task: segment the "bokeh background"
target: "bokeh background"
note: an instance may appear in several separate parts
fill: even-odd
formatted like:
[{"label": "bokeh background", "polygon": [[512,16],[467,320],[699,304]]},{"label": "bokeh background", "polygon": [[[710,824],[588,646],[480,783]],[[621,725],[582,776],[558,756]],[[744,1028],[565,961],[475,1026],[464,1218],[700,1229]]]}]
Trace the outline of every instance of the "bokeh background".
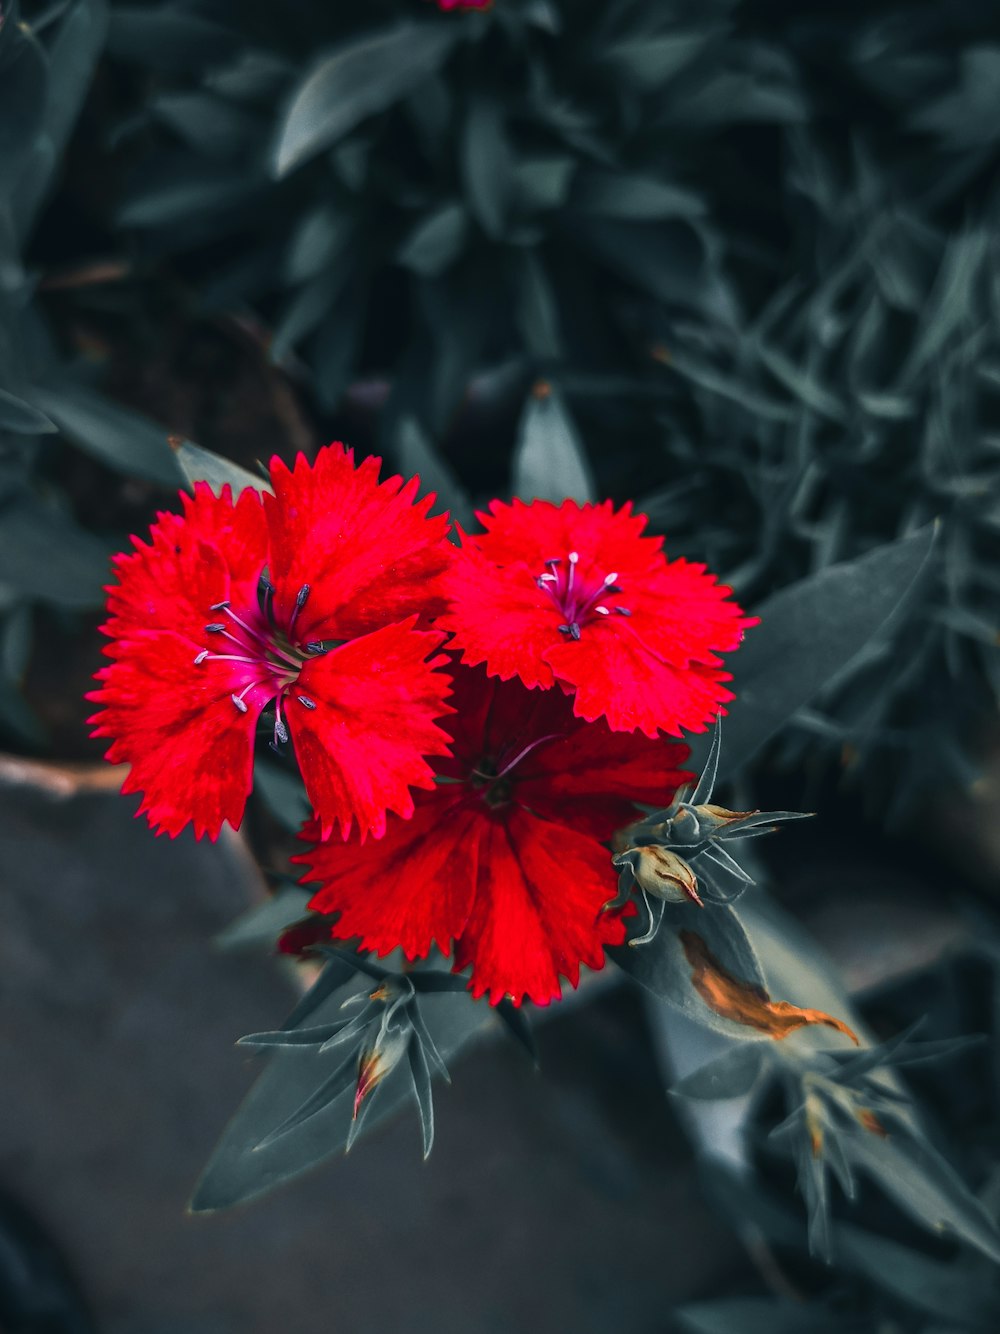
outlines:
[{"label": "bokeh background", "polygon": [[[672,1101],[656,1033],[632,993],[597,985],[540,1025],[541,1076],[500,1039],[469,1056],[438,1100],[438,1147],[426,1166],[406,1115],[331,1168],[230,1216],[184,1217],[199,1170],[255,1070],[232,1041],[281,1020],[301,982],[260,951],[219,951],[212,939],[267,892],[266,872],[280,869],[298,811],[267,767],[242,834],[212,847],[154,839],[119,797],[84,724],[108,557],[173,501],[182,479],[168,438],[192,440],[247,467],[339,438],[423,479],[464,523],[492,495],[553,493],[635,500],[674,554],[708,562],[749,606],[809,573],[941,520],[936,564],[914,604],[741,777],[755,804],[820,810],[819,820],[768,848],[775,893],[832,954],[875,1030],[888,1034],[929,1012],[928,1037],[993,1031],[997,945],[1000,471],[1000,11],[982,0],[828,5],[766,0],[497,0],[487,12],[439,11],[432,0],[110,3],[105,0],[3,1],[0,40],[0,805],[3,1096],[0,1126],[0,1328],[149,1334],[328,1329],[481,1330],[733,1330],[988,1328],[997,1309],[988,1274],[966,1281],[975,1303],[902,1300],[858,1261],[831,1271],[761,1243],[759,1230],[722,1208]],[[922,1090],[984,1200],[1000,1204],[993,1042]],[[684,1304],[741,1297],[751,1304],[682,1316]]]}]

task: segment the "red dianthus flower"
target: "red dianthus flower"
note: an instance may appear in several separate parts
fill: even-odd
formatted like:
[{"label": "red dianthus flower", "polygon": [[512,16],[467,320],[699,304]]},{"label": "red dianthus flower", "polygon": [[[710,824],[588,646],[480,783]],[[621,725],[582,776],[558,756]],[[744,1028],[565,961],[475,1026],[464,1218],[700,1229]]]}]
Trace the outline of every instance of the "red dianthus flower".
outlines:
[{"label": "red dianthus flower", "polygon": [[183,514],[160,513],[148,544],[134,538],[135,551],[114,558],[118,583],[109,587],[106,653],[113,661],[96,674],[102,685],[87,697],[104,706],[91,719],[95,736],[114,738],[106,758],[132,765],[122,790],[144,792],[141,809],[159,831],[175,836],[190,822],[197,836],[217,837],[224,820],[238,828],[251,785],[254,738],[262,709],[274,704],[273,745],[293,741],[307,791],[325,835],[338,823],[346,839],[354,820],[363,835],[384,833],[387,809],[408,817],[414,808],[410,788],[434,786],[427,757],[446,754],[448,738],[434,720],[448,712],[450,677],[437,670],[440,633],[415,629],[419,614],[440,609],[440,579],[451,558],[446,518],[426,516],[433,498],[414,504],[418,482],[394,477],[378,483],[380,460],[368,458],[355,468],[352,452],[336,444],[321,451],[313,466],[300,454],[291,471],[276,457],[271,464],[272,495],[245,489],[234,504],[228,486],[218,498],[204,483],[183,499]]},{"label": "red dianthus flower", "polygon": [[440,781],[432,793],[419,793],[411,820],[390,819],[384,839],[362,846],[326,842],[295,859],[312,867],[304,881],[321,885],[308,906],[316,913],[337,914],[328,931],[338,939],[360,938],[361,947],[383,955],[400,946],[408,958],[425,957],[434,943],[447,954],[454,943],[454,971],[473,966],[470,987],[475,996],[546,1004],[560,995],[560,974],[576,986],[581,964],[601,968],[604,945],[621,943],[626,930],[619,914],[601,912],[615,892],[616,880],[604,841],[636,816],[635,802],[662,805],[688,776],[674,768],[686,758],[688,748],[611,732],[605,724],[588,725],[573,716],[570,700],[559,692],[529,692],[517,682],[496,683],[480,670],[454,669],[456,712],[444,722],[453,739],[453,756],[435,762]]},{"label": "red dianthus flower", "polygon": [[506,680],[516,676],[528,687],[560,686],[572,695],[575,714],[590,721],[604,716],[614,731],[639,730],[654,738],[660,730],[678,737],[682,728],[703,732],[732,697],[719,653],[735,648],[755,618],[748,618],[704,566],[681,559],[666,561],[661,539],[641,535],[647,521],[627,504],[615,513],[610,500],[600,505],[515,501],[509,505],[495,500],[479,518],[486,532],[463,540],[463,548],[447,579],[451,607],[436,623],[454,634],[452,644],[468,665],[484,664],[488,673]]}]

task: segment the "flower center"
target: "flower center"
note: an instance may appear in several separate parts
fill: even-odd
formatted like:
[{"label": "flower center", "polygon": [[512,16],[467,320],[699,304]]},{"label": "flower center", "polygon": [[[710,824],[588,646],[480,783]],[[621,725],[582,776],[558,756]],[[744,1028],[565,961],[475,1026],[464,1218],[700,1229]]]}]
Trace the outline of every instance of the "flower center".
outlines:
[{"label": "flower center", "polygon": [[580,640],[582,627],[594,619],[614,614],[627,616],[631,614],[628,608],[620,605],[607,606],[608,600],[622,593],[622,588],[617,584],[618,575],[614,572],[601,576],[593,575],[583,576],[579,569],[579,553],[572,551],[564,558],[552,558],[545,561],[546,572],[536,577],[537,586],[550,597],[564,620],[558,627],[559,632],[576,640]]},{"label": "flower center", "polygon": [[[209,660],[229,663],[238,689],[231,694],[232,704],[241,713],[248,712],[247,696],[263,696],[262,706],[274,700],[275,717],[271,747],[276,750],[290,738],[282,713],[282,701],[296,683],[303,665],[311,658],[325,652],[328,646],[318,641],[302,643],[295,633],[295,624],[309,596],[310,587],[307,583],[299,589],[293,610],[284,626],[278,624],[274,609],[274,587],[262,572],[259,580],[257,605],[235,611],[228,599],[214,604],[208,610],[218,617],[204,626],[205,633],[220,643],[220,652],[205,647],[194,658],[196,667]],[[299,692],[295,698],[307,709],[316,709],[316,702]]]},{"label": "flower center", "polygon": [[560,733],[539,737],[528,743],[519,745],[516,741],[501,749],[497,756],[483,756],[469,772],[467,782],[478,792],[485,804],[494,809],[507,805],[512,801],[516,779],[513,772],[517,765],[539,746],[546,742],[559,739]]}]

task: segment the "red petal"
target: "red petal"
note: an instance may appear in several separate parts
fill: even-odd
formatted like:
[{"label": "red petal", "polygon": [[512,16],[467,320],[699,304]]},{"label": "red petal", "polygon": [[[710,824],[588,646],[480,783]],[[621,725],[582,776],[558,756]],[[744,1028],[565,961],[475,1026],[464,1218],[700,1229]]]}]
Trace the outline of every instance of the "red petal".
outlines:
[{"label": "red petal", "polygon": [[253,738],[261,703],[249,698],[246,714],[232,704],[229,664],[209,661],[195,668],[189,639],[169,632],[146,633],[113,646],[118,658],[98,674],[103,685],[88,697],[105,706],[91,718],[95,736],[115,738],[105,756],[112,763],[128,762],[132,768],[123,785],[123,792],[142,791],[145,795],[139,811],[147,813],[153,826],[173,837],[191,822],[197,839],[207,834],[214,841],[225,821],[238,829],[252,781]]},{"label": "red petal", "polygon": [[308,905],[313,912],[341,914],[329,930],[340,939],[360,938],[362,948],[383,955],[400,946],[409,959],[426,956],[434,942],[444,954],[450,953],[452,937],[460,933],[467,919],[476,881],[479,839],[485,821],[482,803],[469,801],[458,787],[446,787],[418,796],[413,817],[406,821],[393,817],[382,839],[362,845],[330,840],[292,859],[313,868],[302,881],[322,885]]},{"label": "red petal", "polygon": [[487,532],[474,538],[478,549],[490,560],[500,565],[523,562],[535,576],[544,572],[544,561],[554,558],[564,559],[571,550],[579,553],[581,575],[593,566],[601,577],[615,571],[626,580],[660,562],[663,539],[640,536],[647,523],[646,516],[632,513],[629,503],[616,513],[610,500],[598,505],[566,500],[558,507],[550,502],[537,500],[527,504],[515,498],[510,506],[498,501],[492,502],[487,513],[477,514]]},{"label": "red petal", "polygon": [[517,1005],[526,997],[540,1005],[560,997],[560,974],[577,986],[580,964],[601,968],[604,944],[621,941],[625,928],[619,919],[601,914],[602,906],[615,895],[616,884],[608,852],[595,841],[511,807],[490,821],[480,844],[479,877],[472,912],[455,949],[454,972],[472,964],[471,990],[476,997],[488,993],[492,1005],[507,996]]},{"label": "red petal", "polygon": [[255,602],[257,581],[267,558],[266,530],[259,493],[243,491],[234,508],[227,486],[219,498],[206,486],[198,483],[194,497],[183,496],[185,516],[161,513],[151,529],[149,544],[134,538],[135,552],[116,555],[112,565],[120,583],[109,587],[109,620],[101,629],[114,639],[142,631],[174,630],[203,645],[205,624],[213,619],[211,605],[226,599]]},{"label": "red petal", "polygon": [[312,465],[299,453],[291,471],[276,457],[270,465],[274,494],[264,497],[271,542],[271,578],[276,588],[275,606],[280,624],[291,615],[299,588],[310,585],[310,596],[295,625],[299,639],[350,639],[415,613],[431,616],[444,605],[437,584],[449,565],[453,548],[445,541],[448,525],[446,516],[426,517],[434,499],[431,495],[415,503],[419,483],[416,477],[405,485],[398,475],[378,483],[381,460],[369,457],[355,468],[353,452],[338,443],[322,449]]},{"label": "red petal", "polygon": [[[362,636],[304,664],[295,687],[284,697],[287,717],[307,791],[326,839],[338,823],[346,840],[355,819],[363,837],[370,832],[378,839],[385,833],[387,810],[408,817],[414,812],[410,787],[433,788],[433,771],[424,757],[446,755],[449,736],[433,721],[452,711],[445,702],[451,687],[450,676],[434,669],[446,661],[442,656],[426,660],[442,641],[439,633],[414,631],[414,618]],[[318,705],[311,710],[298,700],[301,694]]]},{"label": "red petal", "polygon": [[[566,738],[537,748],[516,769],[515,797],[518,803],[539,816],[588,834],[601,841],[609,839],[615,831],[637,818],[636,803],[666,807],[679,786],[694,776],[678,767],[689,757],[688,747],[623,732],[612,732],[603,719],[593,724],[574,718],[575,728]],[[565,701],[568,712],[572,701]]]},{"label": "red petal", "polygon": [[469,667],[484,664],[488,673],[505,681],[517,675],[526,687],[552,687],[553,675],[543,657],[544,651],[562,640],[558,628],[561,618],[549,597],[539,589],[530,568],[520,565],[498,568],[467,544],[457,556],[445,583],[452,607],[437,618],[436,625],[455,636],[450,647],[462,651],[462,662]]},{"label": "red petal", "polygon": [[734,697],[723,683],[729,676],[715,668],[693,664],[682,669],[665,662],[641,643],[631,630],[628,621],[616,619],[594,627],[594,633],[585,633],[579,642],[562,643],[547,652],[547,659],[557,677],[576,687],[573,698],[575,715],[591,721],[604,716],[614,731],[640,730],[653,739],[660,729],[678,737],[683,729],[701,732],[725,709],[720,706]]},{"label": "red petal", "polygon": [[731,600],[732,589],[722,584],[701,565],[678,559],[647,575],[642,583],[622,594],[622,602],[632,610],[631,631],[667,662],[682,667],[693,661],[712,666],[722,665],[718,653],[736,649],[746,628],[757,623],[757,618],[746,617],[737,603]]}]

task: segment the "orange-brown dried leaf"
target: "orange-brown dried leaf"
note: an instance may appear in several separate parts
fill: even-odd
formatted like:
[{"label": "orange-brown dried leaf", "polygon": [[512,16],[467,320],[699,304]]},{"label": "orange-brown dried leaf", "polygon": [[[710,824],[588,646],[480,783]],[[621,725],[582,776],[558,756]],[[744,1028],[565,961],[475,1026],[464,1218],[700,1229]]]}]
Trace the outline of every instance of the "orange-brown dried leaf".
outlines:
[{"label": "orange-brown dried leaf", "polygon": [[788,1002],[771,1000],[764,988],[737,978],[730,974],[713,955],[702,938],[691,931],[682,931],[679,936],[692,972],[692,984],[705,1003],[718,1015],[733,1022],[756,1029],[775,1040],[781,1040],[797,1029],[809,1025],[824,1025],[848,1036],[856,1045],[860,1045],[857,1035],[843,1022],[819,1010],[798,1007]]}]

